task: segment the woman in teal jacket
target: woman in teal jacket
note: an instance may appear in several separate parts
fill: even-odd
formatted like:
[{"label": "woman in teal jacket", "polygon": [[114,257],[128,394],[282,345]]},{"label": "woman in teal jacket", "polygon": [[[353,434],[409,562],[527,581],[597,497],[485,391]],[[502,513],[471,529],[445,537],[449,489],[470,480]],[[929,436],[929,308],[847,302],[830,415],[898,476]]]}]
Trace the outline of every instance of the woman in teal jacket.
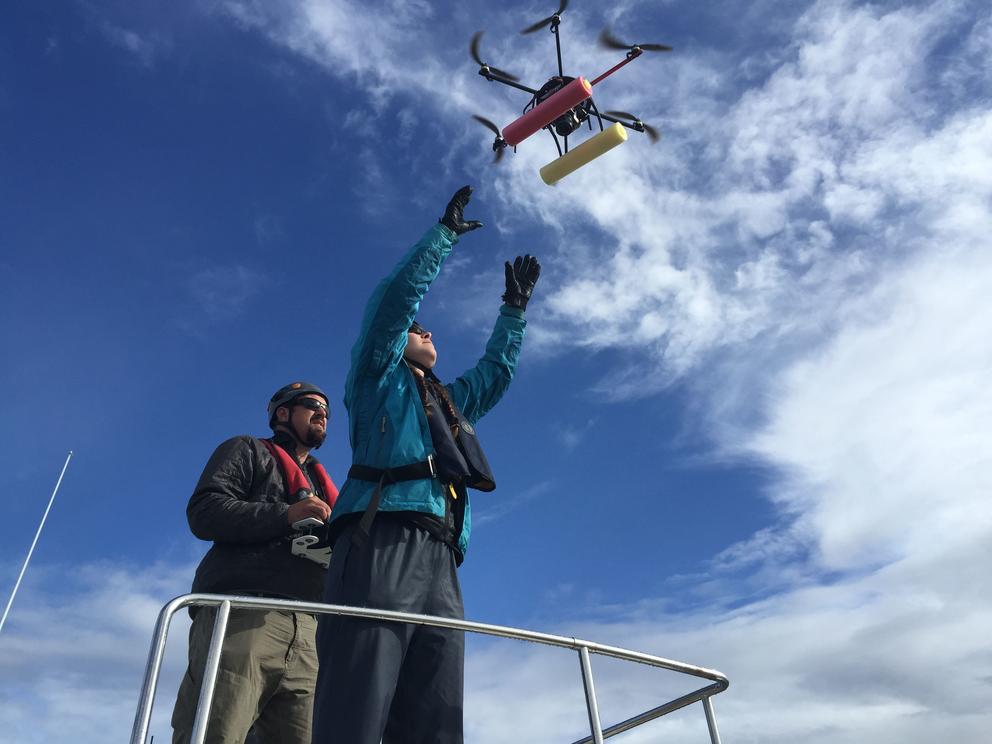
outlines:
[{"label": "woman in teal jacket", "polygon": [[[472,191],[466,186],[454,195],[438,225],[430,229],[374,291],[365,312],[345,389],[354,463],[337,499],[331,523],[332,554],[325,595],[325,602],[462,618],[463,610],[456,568],[466,556],[471,528],[471,508],[467,489],[492,490],[496,485],[474,431],[475,423],[499,401],[512,379],[524,335],[526,306],[540,273],[540,264],[529,255],[506,263],[506,291],[494,329],[478,365],[443,387],[432,372],[437,355],[432,336],[415,321],[421,301],[459,236],[482,225],[462,217]],[[323,615],[318,632],[320,666],[315,703],[314,744],[461,744],[462,735],[463,637],[459,631]]]}]

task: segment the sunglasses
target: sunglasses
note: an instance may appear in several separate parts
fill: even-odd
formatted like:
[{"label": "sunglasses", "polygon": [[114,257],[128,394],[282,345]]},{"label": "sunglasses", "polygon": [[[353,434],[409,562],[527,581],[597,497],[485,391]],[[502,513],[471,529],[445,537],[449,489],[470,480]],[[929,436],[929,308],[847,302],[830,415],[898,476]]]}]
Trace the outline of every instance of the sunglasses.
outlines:
[{"label": "sunglasses", "polygon": [[330,413],[327,404],[314,398],[303,397],[292,400],[292,406],[301,406],[312,411],[322,411],[326,414]]},{"label": "sunglasses", "polygon": [[429,332],[418,323],[414,321],[407,332],[412,333],[418,335],[423,335]]}]

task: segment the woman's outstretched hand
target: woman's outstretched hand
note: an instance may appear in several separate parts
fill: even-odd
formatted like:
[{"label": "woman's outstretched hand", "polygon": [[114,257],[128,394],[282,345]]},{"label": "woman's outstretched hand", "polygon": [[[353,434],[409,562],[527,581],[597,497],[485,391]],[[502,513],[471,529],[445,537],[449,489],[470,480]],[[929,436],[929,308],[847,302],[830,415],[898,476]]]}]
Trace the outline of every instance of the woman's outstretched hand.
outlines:
[{"label": "woman's outstretched hand", "polygon": [[505,264],[506,290],[502,297],[503,301],[510,306],[525,310],[537,281],[540,275],[541,267],[535,256],[526,255],[516,257],[512,265],[507,260]]},{"label": "woman's outstretched hand", "polygon": [[464,221],[464,209],[470,200],[472,192],[472,187],[467,185],[457,191],[453,196],[439,222],[447,227],[457,235],[461,235],[465,233],[482,227],[483,223],[479,221]]}]

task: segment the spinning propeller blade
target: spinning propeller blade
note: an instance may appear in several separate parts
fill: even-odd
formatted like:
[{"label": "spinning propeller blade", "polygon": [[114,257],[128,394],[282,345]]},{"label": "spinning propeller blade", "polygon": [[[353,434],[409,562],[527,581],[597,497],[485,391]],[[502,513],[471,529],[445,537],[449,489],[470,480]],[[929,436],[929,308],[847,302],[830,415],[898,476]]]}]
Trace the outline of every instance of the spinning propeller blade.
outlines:
[{"label": "spinning propeller blade", "polygon": [[660,134],[657,129],[644,123],[637,117],[632,114],[622,111],[612,110],[603,112],[607,115],[615,117],[619,119],[629,120],[632,124],[644,131],[648,136],[652,143],[657,143],[660,139]]},{"label": "spinning propeller blade", "polygon": [[506,145],[503,139],[500,131],[496,124],[489,120],[479,115],[474,115],[471,117],[489,129],[496,135],[496,139],[493,145],[493,149],[495,153],[494,159],[494,163],[500,162],[503,156]]},{"label": "spinning propeller blade", "polygon": [[493,132],[497,137],[501,136],[501,132],[495,123],[481,116],[477,115],[473,115],[472,118],[485,126]]},{"label": "spinning propeller blade", "polygon": [[630,51],[637,49],[644,51],[672,51],[672,47],[667,45],[650,43],[636,44],[627,44],[613,35],[607,27],[601,33],[599,40],[600,45],[610,49]]},{"label": "spinning propeller blade", "polygon": [[555,17],[560,15],[567,7],[569,3],[569,0],[560,0],[560,7],[556,13],[522,30],[520,33],[525,34],[531,33],[551,24]]},{"label": "spinning propeller blade", "polygon": [[479,31],[474,34],[470,43],[470,53],[474,61],[481,67],[486,68],[490,71],[506,79],[518,82],[519,78],[511,74],[493,66],[486,64],[482,59],[479,49],[480,40],[484,31]]}]

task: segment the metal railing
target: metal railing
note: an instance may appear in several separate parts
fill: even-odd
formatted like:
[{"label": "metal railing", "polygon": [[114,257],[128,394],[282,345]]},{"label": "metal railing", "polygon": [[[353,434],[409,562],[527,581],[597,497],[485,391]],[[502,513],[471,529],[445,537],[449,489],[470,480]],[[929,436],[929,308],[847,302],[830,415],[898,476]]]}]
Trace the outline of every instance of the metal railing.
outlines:
[{"label": "metal railing", "polygon": [[[330,614],[441,627],[570,649],[578,652],[585,693],[591,735],[572,744],[600,744],[607,739],[697,702],[702,702],[711,744],[721,744],[711,698],[729,687],[729,680],[720,672],[634,651],[578,639],[483,623],[402,612],[254,597],[207,594],[189,594],[175,598],[164,606],[159,615],[152,641],[130,743],[145,744],[150,726],[152,710],[171,620],[177,611],[192,605],[218,607],[205,667],[191,740],[191,744],[203,744],[217,675],[223,641],[231,608],[292,611],[320,614]],[[601,724],[594,684],[590,657],[592,653],[664,669],[708,680],[712,683],[604,729]]]}]

